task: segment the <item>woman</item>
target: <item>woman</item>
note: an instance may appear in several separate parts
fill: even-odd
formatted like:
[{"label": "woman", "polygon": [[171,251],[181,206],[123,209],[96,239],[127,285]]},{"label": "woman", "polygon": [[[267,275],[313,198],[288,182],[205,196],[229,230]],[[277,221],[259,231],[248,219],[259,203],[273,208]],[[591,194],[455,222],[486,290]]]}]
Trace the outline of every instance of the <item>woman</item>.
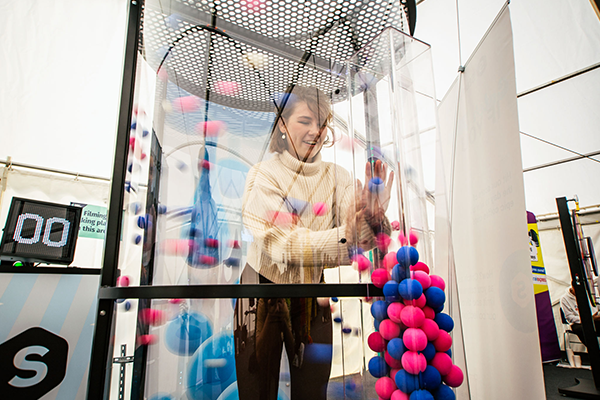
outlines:
[{"label": "woman", "polygon": [[[260,283],[319,283],[323,281],[323,268],[352,264],[351,257],[358,249],[368,250],[374,247],[376,235],[381,232],[389,233],[391,229],[384,215],[389,199],[393,176],[392,172],[386,182],[386,167],[380,160],[366,165],[366,180],[373,175],[385,182],[383,190],[378,194],[372,194],[357,181],[355,185],[349,172],[334,164],[322,161],[320,151],[328,143],[327,132],[332,116],[330,102],[319,89],[295,86],[278,104],[278,114],[273,127],[269,151],[276,153],[273,158],[255,165],[248,174],[243,202],[243,223],[253,236],[242,281],[248,281],[249,271],[257,275]],[[251,358],[256,363],[258,394],[245,383],[248,369],[240,357],[238,361],[238,387],[241,398],[277,399],[281,350],[284,345],[291,364],[291,385],[292,399],[325,399],[331,364],[331,345],[327,355],[316,360],[304,356],[303,351],[308,344],[315,343],[330,345],[333,340],[329,307],[319,307],[314,299],[259,299],[257,305],[255,351]]]}]

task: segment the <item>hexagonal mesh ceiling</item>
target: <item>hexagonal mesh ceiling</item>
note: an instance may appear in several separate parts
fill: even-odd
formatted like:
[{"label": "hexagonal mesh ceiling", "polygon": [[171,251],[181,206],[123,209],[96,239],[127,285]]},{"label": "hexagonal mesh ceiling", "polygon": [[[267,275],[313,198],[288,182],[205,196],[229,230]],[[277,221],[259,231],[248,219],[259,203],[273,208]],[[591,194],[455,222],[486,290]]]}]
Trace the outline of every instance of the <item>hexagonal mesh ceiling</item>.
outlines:
[{"label": "hexagonal mesh ceiling", "polygon": [[232,1],[150,0],[145,2],[141,41],[142,52],[152,67],[166,71],[168,78],[189,93],[229,107],[259,111],[273,111],[273,96],[284,91],[292,84],[316,86],[329,93],[334,102],[346,99],[346,80],[343,62],[387,27],[392,26],[402,30],[406,25],[407,6],[398,0],[336,0],[332,1],[314,0],[298,1],[240,0]]}]

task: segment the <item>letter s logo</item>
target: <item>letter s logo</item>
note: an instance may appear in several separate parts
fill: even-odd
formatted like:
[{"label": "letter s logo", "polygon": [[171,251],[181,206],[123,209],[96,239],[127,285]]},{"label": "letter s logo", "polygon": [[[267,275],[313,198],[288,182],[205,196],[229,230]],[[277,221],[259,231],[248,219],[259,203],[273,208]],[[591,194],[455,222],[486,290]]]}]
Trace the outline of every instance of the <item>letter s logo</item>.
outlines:
[{"label": "letter s logo", "polygon": [[66,340],[42,328],[36,327],[27,330],[0,345],[0,393],[8,398],[39,399],[61,383],[66,373],[68,350],[68,344]]}]

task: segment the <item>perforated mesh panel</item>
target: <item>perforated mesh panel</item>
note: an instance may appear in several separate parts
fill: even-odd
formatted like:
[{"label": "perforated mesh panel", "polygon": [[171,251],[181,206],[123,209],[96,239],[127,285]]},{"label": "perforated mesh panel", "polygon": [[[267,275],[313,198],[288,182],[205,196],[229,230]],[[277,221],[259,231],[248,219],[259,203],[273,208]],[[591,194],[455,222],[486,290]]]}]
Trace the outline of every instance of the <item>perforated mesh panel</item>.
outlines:
[{"label": "perforated mesh panel", "polygon": [[[316,86],[330,94],[334,102],[346,98],[346,81],[343,62],[370,41],[386,27],[391,26],[401,29],[406,25],[404,7],[399,0],[383,1],[349,0],[345,1],[293,0],[276,1],[256,0],[216,1],[165,0],[146,1],[141,41],[143,54],[151,65],[157,69],[161,66],[167,74],[169,79],[187,92],[214,102],[236,108],[259,111],[271,111],[273,107],[273,96],[284,91],[291,84]],[[263,54],[267,61],[259,66],[248,64],[246,54]],[[225,93],[219,89],[219,82],[237,82],[235,89]]]}]

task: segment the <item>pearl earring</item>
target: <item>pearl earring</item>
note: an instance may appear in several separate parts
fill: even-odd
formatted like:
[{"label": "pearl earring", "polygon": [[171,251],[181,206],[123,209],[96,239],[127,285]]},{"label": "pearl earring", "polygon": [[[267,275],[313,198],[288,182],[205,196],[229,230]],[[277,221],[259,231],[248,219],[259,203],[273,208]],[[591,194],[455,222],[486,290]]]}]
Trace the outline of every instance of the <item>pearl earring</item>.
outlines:
[{"label": "pearl earring", "polygon": [[280,137],[284,140],[286,139],[286,136],[284,134]]}]

